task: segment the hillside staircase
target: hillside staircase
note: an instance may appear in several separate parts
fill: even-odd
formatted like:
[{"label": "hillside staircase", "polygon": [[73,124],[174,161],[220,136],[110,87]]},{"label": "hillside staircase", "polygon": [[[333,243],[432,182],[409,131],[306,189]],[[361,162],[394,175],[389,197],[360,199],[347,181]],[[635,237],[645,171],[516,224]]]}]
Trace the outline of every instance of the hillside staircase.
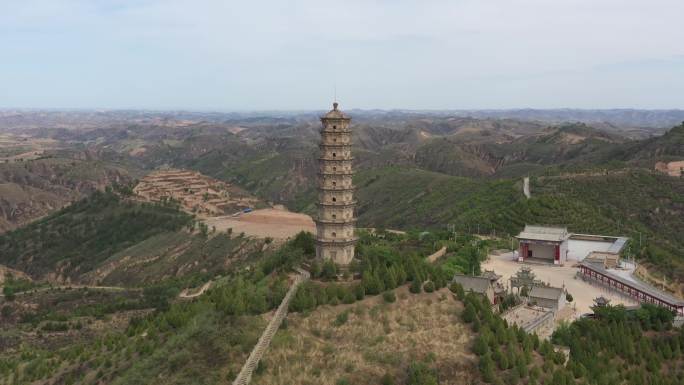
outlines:
[{"label": "hillside staircase", "polygon": [[295,278],[291,286],[253,349],[238,375],[232,384],[235,385],[246,385],[250,383],[252,375],[263,355],[269,346],[272,339],[279,328],[283,320],[286,316],[289,305],[299,286],[310,278],[310,273],[302,269],[297,269],[298,274]]}]

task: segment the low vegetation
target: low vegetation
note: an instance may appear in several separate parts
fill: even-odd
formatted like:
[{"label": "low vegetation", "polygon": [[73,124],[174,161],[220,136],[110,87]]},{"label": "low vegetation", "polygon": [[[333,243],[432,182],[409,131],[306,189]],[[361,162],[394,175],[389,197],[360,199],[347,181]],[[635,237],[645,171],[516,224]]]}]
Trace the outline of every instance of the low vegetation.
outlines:
[{"label": "low vegetation", "polygon": [[362,171],[355,182],[359,187],[359,220],[361,224],[399,228],[427,228],[443,230],[449,224],[459,233],[479,233],[502,236],[517,234],[527,224],[552,224],[565,225],[573,232],[629,236],[632,241],[627,253],[643,260],[674,278],[684,278],[684,239],[678,234],[684,226],[684,180],[638,170],[603,175],[603,173],[564,177],[551,175],[531,179],[532,198],[528,200],[522,194],[522,181],[506,180],[486,181],[454,177],[418,169],[392,168]]},{"label": "low vegetation", "polygon": [[514,325],[510,326],[499,316],[491,312],[491,307],[475,295],[467,294],[464,299],[466,306],[461,318],[478,334],[473,345],[473,350],[479,357],[479,368],[484,382],[495,384],[550,384],[555,385],[578,384],[678,384],[682,382],[684,361],[679,348],[684,341],[684,334],[680,329],[672,330],[673,315],[669,311],[648,304],[635,311],[627,311],[623,306],[596,308],[596,319],[580,319],[555,331],[551,340],[541,340],[535,335],[529,335]]},{"label": "low vegetation", "polygon": [[459,318],[462,306],[446,289],[431,293],[411,294],[406,285],[392,291],[397,301],[389,303],[379,296],[372,296],[350,305],[320,306],[314,310],[290,315],[287,326],[276,334],[270,350],[264,360],[264,370],[253,379],[254,384],[270,385],[291,383],[304,384],[458,384],[478,381],[475,356],[468,349],[474,336]]},{"label": "low vegetation", "polygon": [[[16,326],[16,330],[39,334],[33,342],[12,344],[0,354],[0,383],[16,384],[31,382],[44,383],[63,383],[166,384],[213,383],[230,380],[236,375],[266,323],[261,315],[279,305],[288,287],[286,274],[293,266],[298,265],[311,245],[302,246],[301,238],[289,243],[278,251],[265,254],[248,270],[233,270],[203,295],[191,301],[177,300],[178,280],[172,279],[147,288],[135,296],[120,300],[100,298],[107,305],[99,306],[84,299],[99,294],[91,290],[78,290],[70,293],[78,303],[66,312],[51,308],[27,314]],[[99,318],[105,323],[97,328],[88,327]],[[126,313],[125,323],[114,323]],[[71,335],[72,339],[64,341],[66,335]],[[145,312],[129,312],[138,309]]]},{"label": "low vegetation", "polygon": [[0,263],[17,268],[33,276],[41,277],[50,272],[72,276],[91,270],[111,255],[150,237],[156,234],[193,226],[193,218],[179,211],[176,207],[157,204],[142,204],[124,200],[112,191],[94,193],[89,197],[36,222],[16,230],[0,235]]}]

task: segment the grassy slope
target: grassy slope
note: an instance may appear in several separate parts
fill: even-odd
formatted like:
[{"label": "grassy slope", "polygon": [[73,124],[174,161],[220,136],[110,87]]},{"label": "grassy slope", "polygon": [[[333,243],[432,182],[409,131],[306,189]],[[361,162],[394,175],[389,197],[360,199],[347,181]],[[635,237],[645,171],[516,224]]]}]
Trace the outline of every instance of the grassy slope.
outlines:
[{"label": "grassy slope", "polygon": [[192,218],[174,208],[124,201],[113,193],[96,193],[89,197],[36,222],[6,234],[0,237],[0,263],[15,267],[37,277],[56,271],[72,277],[90,271],[111,255],[156,234],[171,231],[176,231],[192,223]]},{"label": "grassy slope", "polygon": [[662,136],[653,138],[642,142],[639,142],[630,147],[628,152],[631,159],[640,160],[649,160],[654,158],[658,160],[668,161],[681,160],[684,156],[684,121],[682,124],[673,128]]},{"label": "grassy slope", "polygon": [[[272,268],[285,262],[281,256],[275,256],[270,268],[257,267],[247,274],[229,276],[219,281],[203,295],[193,300],[174,300],[176,292],[166,293],[165,286],[146,288],[143,292],[143,299],[135,304],[158,307],[156,312],[149,311],[136,317],[119,313],[105,316],[99,327],[90,327],[97,323],[89,314],[69,313],[46,316],[40,319],[59,318],[59,325],[67,325],[66,329],[35,334],[37,325],[20,323],[9,331],[0,333],[0,342],[10,333],[24,333],[21,343],[14,343],[0,354],[0,383],[71,384],[113,383],[118,384],[164,384],[215,383],[229,382],[239,370],[267,322],[260,316],[279,304],[287,288],[287,275],[273,272]],[[92,291],[77,290],[73,292],[81,304]],[[83,324],[89,338],[82,338],[72,327],[77,324]],[[172,300],[170,306],[162,297]]]},{"label": "grassy slope", "polygon": [[[628,235],[637,241],[631,251],[646,258],[664,271],[675,271],[678,276],[684,276],[684,240],[681,236],[681,230],[684,226],[684,181],[638,170],[609,176],[592,176],[569,178],[548,177],[532,181],[532,199],[526,200],[521,193],[521,182],[516,180],[477,181],[414,169],[387,168],[375,170],[363,170],[357,177],[360,225],[408,228],[428,227],[443,228],[448,224],[455,224],[460,231],[476,231],[479,224],[480,232],[516,234],[526,223],[555,224],[567,225],[571,231],[612,235]],[[639,232],[642,237],[642,250],[638,250]]]},{"label": "grassy slope", "polygon": [[167,278],[201,274],[206,277],[211,277],[222,273],[237,258],[256,253],[262,248],[264,241],[237,236],[231,237],[224,233],[214,235],[208,238],[183,232],[167,232],[149,238],[115,254],[102,264],[105,275],[92,274],[88,276],[89,280],[108,285],[115,285],[132,286],[157,282]]},{"label": "grassy slope", "polygon": [[[292,210],[303,211],[312,208],[311,203],[315,195],[315,191],[311,182],[315,176],[315,158],[312,154],[316,151],[312,143],[298,141],[285,138],[278,142],[270,143],[261,148],[251,148],[251,152],[244,150],[242,156],[237,156],[229,151],[222,149],[211,151],[182,163],[184,167],[195,169],[207,175],[236,184],[248,190],[261,198],[272,201],[285,202]],[[250,147],[243,144],[242,147]]]},{"label": "grassy slope", "polygon": [[[309,313],[290,314],[287,328],[279,330],[264,361],[265,371],[253,379],[254,385],[317,384],[336,385],[345,380],[350,384],[380,384],[382,376],[388,373],[398,385],[405,383],[407,367],[413,361],[434,360],[441,383],[445,385],[465,383],[476,378],[475,358],[468,350],[473,334],[460,320],[461,305],[446,288],[434,293],[410,294],[406,285],[395,290],[398,296],[396,303],[385,303],[380,296],[367,298],[355,304],[336,306],[322,306]],[[342,322],[345,313],[348,320]]]},{"label": "grassy slope", "polygon": [[507,181],[483,182],[416,169],[387,168],[372,170],[361,170],[354,181],[358,188],[357,197],[359,202],[358,213],[361,225],[384,225],[388,227],[397,227],[406,228],[427,226],[432,227],[443,227],[447,224],[456,222],[463,224],[469,220],[475,225],[475,216],[483,211],[491,213],[497,211],[499,207],[524,199],[521,194],[516,194],[515,182]]},{"label": "grassy slope", "polygon": [[83,197],[104,186],[113,183],[122,183],[129,179],[128,171],[110,162],[95,160],[83,160],[65,157],[52,156],[29,161],[13,163],[0,163],[0,231],[9,230],[51,213],[55,210]]}]

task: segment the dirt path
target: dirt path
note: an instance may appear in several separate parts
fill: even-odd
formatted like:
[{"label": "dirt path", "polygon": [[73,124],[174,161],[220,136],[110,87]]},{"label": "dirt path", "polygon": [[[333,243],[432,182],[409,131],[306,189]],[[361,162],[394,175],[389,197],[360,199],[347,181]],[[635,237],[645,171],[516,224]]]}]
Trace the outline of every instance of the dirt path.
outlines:
[{"label": "dirt path", "polygon": [[530,182],[530,178],[528,177],[524,177],[523,183],[523,192],[526,198],[529,199],[531,198],[529,180]]},{"label": "dirt path", "polygon": [[[387,233],[391,233],[399,235],[406,235],[407,233],[405,231],[393,229],[384,229]],[[357,230],[365,230],[371,233],[373,233],[378,229],[370,227],[368,228],[357,228]]]},{"label": "dirt path", "polygon": [[430,263],[434,263],[436,260],[440,258],[446,254],[447,248],[446,246],[443,246],[441,249],[427,257],[427,259]]},{"label": "dirt path", "polygon": [[[567,173],[558,175],[540,176],[537,179],[541,181],[545,179],[572,179],[588,177],[606,176],[613,175],[622,175],[632,171],[630,169],[626,169],[606,170],[608,169],[600,171],[594,171],[575,173]],[[650,169],[642,169],[644,170],[651,171]]]},{"label": "dirt path", "polygon": [[[61,285],[59,286],[53,286],[41,287],[25,291],[15,293],[14,295],[18,296],[35,293],[53,290],[64,290],[81,289],[113,291],[139,291],[143,289],[139,288],[133,288],[110,286],[102,286],[80,285]],[[0,293],[0,297],[4,297],[4,294]]]},{"label": "dirt path", "polygon": [[203,294],[206,290],[210,288],[213,282],[214,281],[207,281],[197,292],[193,293],[189,293],[189,289],[185,289],[179,294],[179,298],[185,299],[198,297],[199,296]]}]

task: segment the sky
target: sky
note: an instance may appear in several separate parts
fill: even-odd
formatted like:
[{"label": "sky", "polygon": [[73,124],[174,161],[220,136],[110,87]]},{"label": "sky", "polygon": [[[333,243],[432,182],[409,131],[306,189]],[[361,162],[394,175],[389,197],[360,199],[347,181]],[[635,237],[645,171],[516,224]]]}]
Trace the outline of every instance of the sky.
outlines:
[{"label": "sky", "polygon": [[342,108],[386,109],[619,108],[684,108],[684,1],[680,0],[337,0],[283,0],[279,1],[185,0],[0,0],[0,108],[45,108],[172,109],[228,111],[277,110],[315,110],[327,108],[336,95]]}]

